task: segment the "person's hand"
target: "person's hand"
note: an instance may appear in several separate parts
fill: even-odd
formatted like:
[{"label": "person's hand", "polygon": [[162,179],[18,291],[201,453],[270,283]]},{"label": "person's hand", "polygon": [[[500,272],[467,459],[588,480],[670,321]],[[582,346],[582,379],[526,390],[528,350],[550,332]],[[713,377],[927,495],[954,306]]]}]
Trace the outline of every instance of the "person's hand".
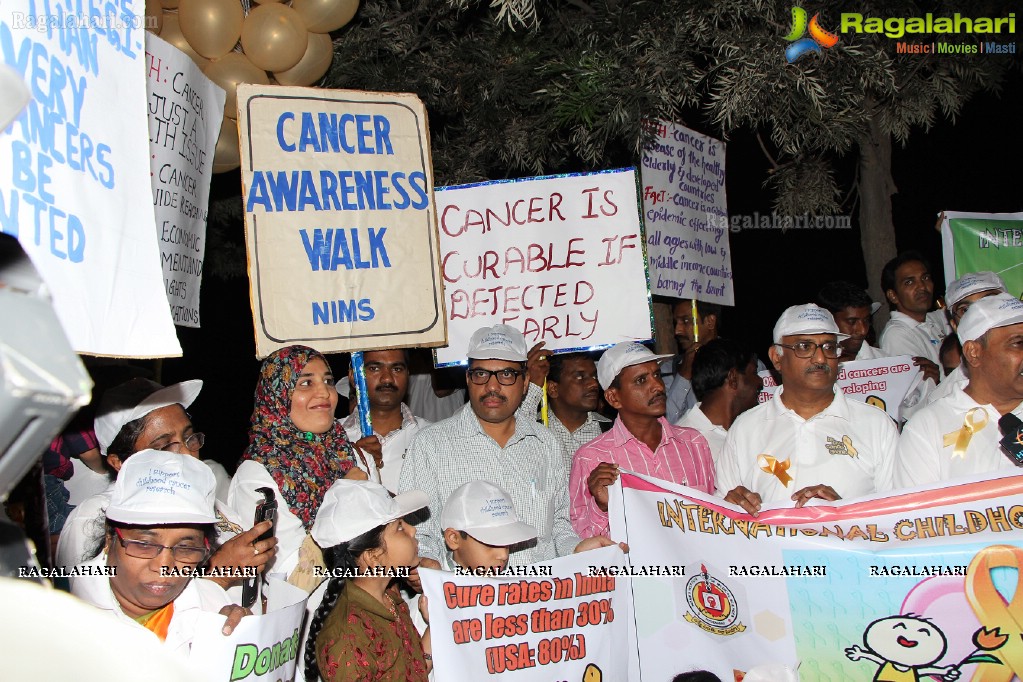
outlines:
[{"label": "person's hand", "polygon": [[358,440],[353,446],[365,453],[369,453],[373,457],[377,469],[381,469],[383,465],[382,444],[379,438],[376,434],[371,434]]},{"label": "person's hand", "polygon": [[750,490],[743,486],[738,486],[728,492],[723,501],[743,507],[742,508],[748,513],[755,517],[759,513],[762,503],[762,499],[759,494]]},{"label": "person's hand", "polygon": [[603,462],[592,470],[587,480],[587,486],[590,493],[593,497],[599,509],[604,512],[607,512],[608,506],[608,486],[614,483],[618,476],[618,464]]},{"label": "person's hand", "polygon": [[575,548],[573,553],[577,553],[614,545],[617,544],[625,554],[629,552],[629,548],[627,544],[623,542],[616,543],[608,537],[598,535],[582,540]]},{"label": "person's hand", "polygon": [[692,369],[695,355],[701,346],[697,341],[688,346],[679,359],[676,372],[680,376],[690,381],[692,377]]},{"label": "person's hand", "polygon": [[353,466],[349,471],[344,477],[345,479],[352,480],[368,480],[368,474],[357,466]]},{"label": "person's hand", "polygon": [[940,382],[941,374],[939,366],[925,357],[914,357],[913,360],[915,365],[919,367],[924,378],[926,379],[930,379],[936,384]]},{"label": "person's hand", "polygon": [[418,607],[420,614],[425,622],[429,624],[429,616],[427,598],[424,593],[424,595],[419,596]]},{"label": "person's hand", "polygon": [[[208,568],[212,571],[214,569],[223,569],[230,574],[236,572],[240,574],[244,568],[255,568],[257,572],[263,572],[269,562],[276,556],[278,540],[274,537],[257,541],[258,537],[272,528],[272,522],[268,520],[257,524],[251,529],[225,542],[211,557]],[[242,580],[242,575],[223,575],[209,578],[226,589]]]},{"label": "person's hand", "polygon": [[549,357],[550,352],[544,348],[545,342],[541,341],[533,346],[527,353],[526,370],[529,382],[539,386],[543,386],[550,368]]},{"label": "person's hand", "polygon": [[823,499],[829,501],[835,501],[841,499],[835,490],[829,486],[822,484],[805,487],[792,495],[791,499],[796,502],[795,507],[799,508],[805,505],[810,499],[817,498]]},{"label": "person's hand", "polygon": [[422,590],[421,579],[418,572],[418,568],[422,567],[439,570],[442,568],[440,563],[434,559],[426,557],[419,557],[419,564],[410,570],[409,575],[405,580],[406,584],[414,591],[421,594]]},{"label": "person's hand", "polygon": [[231,634],[240,621],[245,616],[252,615],[251,610],[237,605],[226,605],[218,612],[222,615],[227,616],[227,620],[222,629],[222,633],[226,636]]},{"label": "person's hand", "polygon": [[432,648],[432,640],[429,626],[424,631],[424,632],[421,638],[421,644],[427,668],[427,674],[431,672],[433,667]]}]

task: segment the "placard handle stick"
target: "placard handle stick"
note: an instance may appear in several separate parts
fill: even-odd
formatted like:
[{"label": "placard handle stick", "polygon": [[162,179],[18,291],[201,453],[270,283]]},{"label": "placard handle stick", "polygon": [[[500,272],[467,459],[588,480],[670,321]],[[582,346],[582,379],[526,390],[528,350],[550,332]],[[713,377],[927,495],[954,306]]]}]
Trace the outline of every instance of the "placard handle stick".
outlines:
[{"label": "placard handle stick", "polygon": [[692,300],[691,311],[693,325],[694,337],[694,342],[699,343],[698,313],[697,306],[697,301],[694,297]]},{"label": "placard handle stick", "polygon": [[352,353],[352,369],[355,382],[355,386],[360,425],[362,433],[364,437],[373,434],[368,393],[366,384],[363,354],[360,350]]}]

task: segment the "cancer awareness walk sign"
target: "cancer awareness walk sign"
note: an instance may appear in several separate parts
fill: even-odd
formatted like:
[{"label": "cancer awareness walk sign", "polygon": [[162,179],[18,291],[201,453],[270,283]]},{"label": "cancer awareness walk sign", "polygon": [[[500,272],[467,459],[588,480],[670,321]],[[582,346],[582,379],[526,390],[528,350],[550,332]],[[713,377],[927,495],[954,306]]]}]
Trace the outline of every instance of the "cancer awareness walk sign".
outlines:
[{"label": "cancer awareness walk sign", "polygon": [[447,346],[436,350],[437,366],[463,363],[470,336],[480,327],[503,323],[521,330],[530,345],[543,340],[549,350],[561,350],[600,347],[624,341],[650,340],[652,309],[645,263],[643,234],[638,211],[635,171],[627,169],[594,173],[520,179],[441,188],[436,192],[442,253],[441,257],[449,336]]},{"label": "cancer awareness walk sign", "polygon": [[3,63],[12,68],[29,87],[32,98],[13,124],[0,134],[0,230],[19,239],[52,293],[55,310],[75,351],[98,355],[144,357],[176,356],[181,354],[163,285],[150,185],[143,0],[100,3],[36,2],[32,0],[5,0],[0,6],[0,53]]},{"label": "cancer awareness walk sign", "polygon": [[306,344],[325,352],[440,345],[446,339],[433,194],[432,166],[425,106],[415,95],[240,84],[238,91],[240,150],[250,287],[258,357],[290,344]]},{"label": "cancer awareness walk sign", "polygon": [[535,574],[488,578],[420,568],[424,593],[428,602],[436,682],[462,682],[472,680],[606,682],[627,680],[628,651],[625,646],[626,622],[630,617],[628,584],[614,575],[614,568],[624,565],[624,555],[617,546],[575,554],[526,567],[535,570]]},{"label": "cancer awareness walk sign", "polygon": [[611,535],[629,542],[631,567],[671,564],[684,568],[684,575],[633,577],[638,662],[644,682],[663,682],[682,670],[705,667],[724,680],[762,665],[773,663],[797,669],[802,680],[936,679],[1008,682],[1023,674],[1023,476],[954,484],[795,509],[789,504],[766,504],[756,519],[722,500],[668,482],[624,472],[611,492]]},{"label": "cancer awareness walk sign", "polygon": [[941,214],[940,228],[942,237],[944,266],[946,281],[950,282],[968,273],[982,271],[992,271],[1003,278],[1011,295],[1018,297],[1023,295],[1023,213],[1001,213],[993,214],[956,212],[946,211]]}]

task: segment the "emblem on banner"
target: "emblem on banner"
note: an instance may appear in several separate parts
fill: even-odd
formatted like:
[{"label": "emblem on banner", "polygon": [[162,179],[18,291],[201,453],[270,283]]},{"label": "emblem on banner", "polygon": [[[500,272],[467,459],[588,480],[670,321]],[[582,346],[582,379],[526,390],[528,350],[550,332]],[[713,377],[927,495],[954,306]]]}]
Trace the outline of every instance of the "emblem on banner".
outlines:
[{"label": "emblem on banner", "polygon": [[840,441],[828,435],[825,445],[830,455],[845,455],[851,457],[856,457],[858,453],[857,449],[853,446],[852,439],[847,435],[843,435]]},{"label": "emblem on banner", "polygon": [[690,612],[683,615],[684,619],[708,633],[725,636],[745,631],[746,626],[740,622],[738,604],[733,592],[725,583],[710,575],[706,566],[701,564],[701,573],[693,576],[687,583],[685,590],[686,601]]}]

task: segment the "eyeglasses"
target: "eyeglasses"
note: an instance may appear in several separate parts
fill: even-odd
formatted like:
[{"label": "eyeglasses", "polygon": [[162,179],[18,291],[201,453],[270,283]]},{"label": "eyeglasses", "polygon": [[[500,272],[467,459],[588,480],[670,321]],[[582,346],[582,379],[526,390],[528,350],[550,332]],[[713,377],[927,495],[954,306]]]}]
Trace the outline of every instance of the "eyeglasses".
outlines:
[{"label": "eyeglasses", "polygon": [[184,439],[184,441],[174,441],[155,448],[161,451],[173,451],[177,446],[182,445],[191,452],[197,452],[203,447],[205,440],[205,435],[201,432],[194,432]]},{"label": "eyeglasses", "polygon": [[815,355],[818,348],[821,350],[825,358],[834,359],[838,358],[842,355],[843,349],[837,342],[825,342],[820,344],[810,341],[801,341],[791,345],[778,343],[774,345],[792,350],[796,357],[802,359],[807,359],[811,358]]},{"label": "eyeglasses", "polygon": [[511,385],[515,384],[519,376],[525,373],[521,371],[507,368],[494,371],[476,368],[467,371],[467,376],[472,383],[478,385],[484,385],[488,383],[491,377],[495,377],[500,385]]},{"label": "eyeglasses", "polygon": [[161,554],[163,550],[170,550],[175,561],[184,564],[199,564],[206,560],[210,554],[208,540],[204,540],[205,547],[198,547],[178,545],[174,546],[166,546],[148,542],[124,539],[119,528],[115,528],[116,535],[126,554],[131,557],[145,559],[152,559]]}]

